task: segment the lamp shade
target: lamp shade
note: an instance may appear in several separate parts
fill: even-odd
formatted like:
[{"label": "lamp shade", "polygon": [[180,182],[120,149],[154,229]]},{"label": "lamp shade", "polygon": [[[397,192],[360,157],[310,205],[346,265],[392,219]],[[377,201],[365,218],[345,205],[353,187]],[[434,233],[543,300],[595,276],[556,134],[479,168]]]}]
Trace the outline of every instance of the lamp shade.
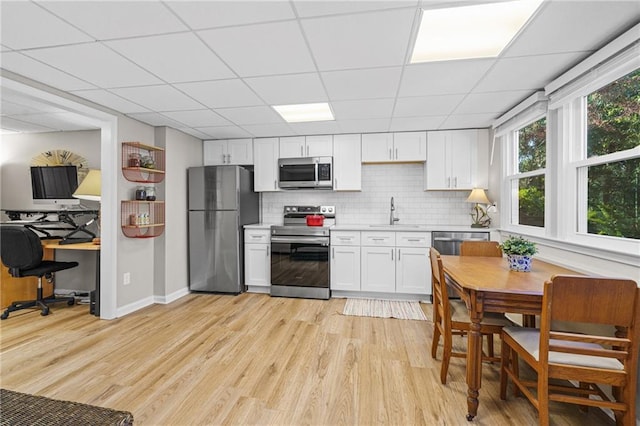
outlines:
[{"label": "lamp shade", "polygon": [[72,195],[76,198],[94,201],[101,201],[101,170],[91,169],[85,178],[80,184],[76,190]]},{"label": "lamp shade", "polygon": [[484,189],[478,188],[474,188],[467,199],[466,202],[481,204],[491,204],[486,195]]}]

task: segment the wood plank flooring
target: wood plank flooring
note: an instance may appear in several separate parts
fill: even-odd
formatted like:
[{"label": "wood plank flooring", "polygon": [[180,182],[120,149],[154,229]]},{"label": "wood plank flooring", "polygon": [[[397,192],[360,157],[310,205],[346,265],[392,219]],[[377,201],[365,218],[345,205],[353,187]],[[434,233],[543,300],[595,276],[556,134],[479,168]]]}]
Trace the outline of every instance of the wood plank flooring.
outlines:
[{"label": "wood plank flooring", "polygon": [[[430,357],[431,322],[345,316],[341,314],[346,299],[316,300],[275,298],[258,294],[231,296],[198,294],[187,296],[169,305],[155,305],[114,321],[99,320],[88,314],[88,306],[54,306],[46,318],[33,311],[21,311],[0,322],[0,386],[12,390],[133,412],[136,425],[211,425],[234,424],[279,425],[375,425],[466,425],[466,392],[464,360],[452,358],[447,386],[439,383],[440,361]],[[512,397],[506,402],[498,399],[499,365],[485,364],[478,417],[470,424],[489,425],[537,425],[537,414],[525,399]],[[574,405],[552,405],[552,425],[600,425],[613,423],[594,410],[584,415]]]}]

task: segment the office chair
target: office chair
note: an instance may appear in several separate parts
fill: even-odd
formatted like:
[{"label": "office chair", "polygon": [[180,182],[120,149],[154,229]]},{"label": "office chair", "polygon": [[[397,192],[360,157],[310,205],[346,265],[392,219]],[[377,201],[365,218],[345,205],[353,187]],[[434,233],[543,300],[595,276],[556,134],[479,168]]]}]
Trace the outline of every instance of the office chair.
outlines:
[{"label": "office chair", "polygon": [[71,306],[75,301],[73,297],[65,297],[57,298],[53,297],[43,298],[42,278],[51,279],[54,272],[72,268],[78,266],[78,262],[63,262],[43,260],[43,250],[41,242],[36,233],[22,226],[10,225],[1,225],[0,230],[0,256],[4,265],[8,267],[9,274],[15,278],[33,276],[38,277],[37,298],[33,300],[13,302],[0,316],[2,320],[7,319],[10,312],[28,308],[41,308],[41,315],[46,316],[49,312],[49,304],[60,302],[66,302]]}]

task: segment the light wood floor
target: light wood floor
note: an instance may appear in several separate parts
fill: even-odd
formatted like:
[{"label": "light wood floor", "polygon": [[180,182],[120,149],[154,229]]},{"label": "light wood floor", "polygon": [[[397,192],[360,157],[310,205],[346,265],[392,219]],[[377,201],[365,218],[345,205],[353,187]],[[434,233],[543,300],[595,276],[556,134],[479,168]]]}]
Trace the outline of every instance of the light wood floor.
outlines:
[{"label": "light wood floor", "polygon": [[[189,295],[169,305],[155,305],[114,321],[99,320],[88,314],[88,306],[54,306],[47,318],[34,311],[13,312],[8,319],[0,322],[1,382],[3,388],[55,398],[97,405],[132,412],[137,425],[257,424],[289,425],[366,425],[381,424],[404,425],[466,425],[466,390],[463,360],[453,358],[449,369],[450,379],[446,387],[439,383],[440,360],[432,360],[429,349],[432,333],[431,322],[342,316],[344,298],[326,301],[277,298],[255,294],[244,294],[239,296]],[[537,425],[537,414],[525,399],[512,397],[506,402],[498,398],[498,365],[485,364],[479,414],[472,424],[489,425]],[[552,425],[600,425],[608,423],[592,410],[587,416],[571,405],[553,405]]]}]

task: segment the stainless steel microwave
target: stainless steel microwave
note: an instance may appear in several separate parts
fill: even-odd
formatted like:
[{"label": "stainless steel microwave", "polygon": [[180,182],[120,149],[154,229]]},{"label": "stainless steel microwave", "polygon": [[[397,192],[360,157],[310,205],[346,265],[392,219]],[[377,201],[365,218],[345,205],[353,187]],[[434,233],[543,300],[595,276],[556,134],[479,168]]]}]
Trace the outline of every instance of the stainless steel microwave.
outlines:
[{"label": "stainless steel microwave", "polygon": [[333,189],[332,157],[305,157],[303,158],[282,158],[278,160],[278,167],[279,187],[286,190],[297,189]]}]

